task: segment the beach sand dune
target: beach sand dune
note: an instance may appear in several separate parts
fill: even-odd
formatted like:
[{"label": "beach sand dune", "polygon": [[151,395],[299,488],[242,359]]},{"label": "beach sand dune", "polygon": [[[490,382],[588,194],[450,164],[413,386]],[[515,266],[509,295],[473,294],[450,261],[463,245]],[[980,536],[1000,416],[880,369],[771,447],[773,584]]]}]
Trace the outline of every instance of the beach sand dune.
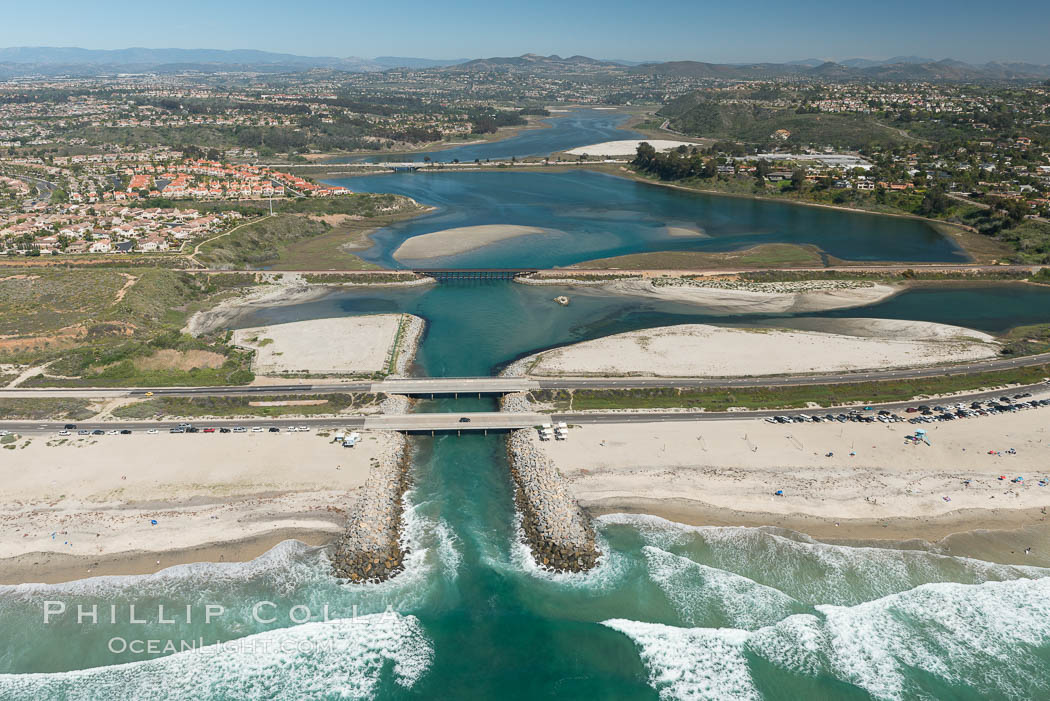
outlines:
[{"label": "beach sand dune", "polygon": [[468,252],[498,242],[522,237],[548,234],[548,230],[538,227],[514,225],[480,225],[448,229],[412,237],[408,239],[394,252],[393,257],[398,260],[425,260]]},{"label": "beach sand dune", "polygon": [[862,320],[852,319],[852,325],[860,329],[870,321],[864,336],[765,328],[729,328],[699,324],[683,325],[627,332],[542,352],[520,363],[530,376],[596,375],[701,376],[719,377],[817,372],[834,372],[876,368],[882,369],[974,360],[995,356],[999,348],[990,335],[968,329],[924,322]]}]

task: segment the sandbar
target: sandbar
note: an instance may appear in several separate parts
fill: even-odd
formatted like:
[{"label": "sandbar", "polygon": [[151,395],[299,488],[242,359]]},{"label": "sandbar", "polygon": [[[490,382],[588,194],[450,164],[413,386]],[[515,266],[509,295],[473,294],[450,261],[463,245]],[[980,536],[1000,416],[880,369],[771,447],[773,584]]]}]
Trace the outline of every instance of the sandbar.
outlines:
[{"label": "sandbar", "polygon": [[638,296],[703,305],[713,314],[784,313],[800,313],[865,306],[882,301],[900,292],[903,286],[859,281],[813,281],[764,283],[676,278],[619,279],[600,286],[602,290],[612,293]]},{"label": "sandbar", "polygon": [[436,258],[468,252],[495,243],[506,240],[550,233],[545,229],[531,226],[509,225],[480,225],[453,228],[412,237],[403,242],[393,254],[394,258],[398,260],[412,259],[421,260]]},{"label": "sandbar", "polygon": [[682,146],[691,147],[700,145],[695,142],[655,139],[638,139],[636,140],[618,140],[605,142],[574,148],[565,152],[571,155],[602,156],[632,156],[636,154],[638,146],[643,142],[648,143],[657,151],[667,151]]},{"label": "sandbar", "polygon": [[[233,343],[239,346],[254,349],[253,369],[258,375],[307,374],[363,375],[387,371],[394,347],[409,322],[421,327],[423,320],[411,315],[393,314],[378,314],[308,320],[238,329],[233,333]],[[403,349],[406,354],[415,354],[414,341],[409,348]]]},{"label": "sandbar", "polygon": [[856,328],[872,322],[862,335],[766,328],[731,328],[700,324],[681,325],[628,332],[541,352],[519,363],[530,376],[614,376],[721,377],[846,371],[907,367],[977,360],[996,356],[999,347],[988,334],[964,328],[924,322],[869,320],[849,320]]}]

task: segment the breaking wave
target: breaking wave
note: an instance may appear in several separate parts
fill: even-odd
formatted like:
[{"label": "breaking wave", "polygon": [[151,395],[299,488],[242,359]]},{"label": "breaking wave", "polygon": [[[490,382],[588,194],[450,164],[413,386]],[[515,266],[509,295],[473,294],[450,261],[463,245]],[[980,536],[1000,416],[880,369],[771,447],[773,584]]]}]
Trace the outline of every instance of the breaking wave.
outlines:
[{"label": "breaking wave", "polygon": [[707,699],[756,698],[759,694],[750,671],[749,657],[762,658],[781,669],[805,677],[828,676],[860,687],[878,699],[900,699],[929,696],[942,698],[966,693],[1020,699],[1047,697],[1050,687],[1042,668],[1050,646],[1050,578],[969,585],[953,583],[930,584],[855,606],[816,606],[818,614],[798,614],[752,632],[735,629],[684,628],[616,619],[602,623],[632,638],[650,675],[650,682],[663,698]]},{"label": "breaking wave", "polygon": [[388,669],[394,683],[405,688],[412,687],[430,666],[434,652],[415,618],[381,613],[352,620],[314,623],[252,635],[232,642],[179,653],[158,659],[112,666],[51,674],[0,675],[0,698],[15,698],[88,700],[138,698],[163,699],[207,698],[240,699],[270,698],[278,700],[335,696],[360,698],[373,696]]}]

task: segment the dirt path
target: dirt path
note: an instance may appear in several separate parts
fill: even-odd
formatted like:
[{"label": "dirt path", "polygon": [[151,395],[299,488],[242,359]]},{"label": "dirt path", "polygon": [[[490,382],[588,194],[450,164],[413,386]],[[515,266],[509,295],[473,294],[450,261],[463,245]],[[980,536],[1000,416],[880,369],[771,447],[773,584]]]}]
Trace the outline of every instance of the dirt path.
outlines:
[{"label": "dirt path", "polygon": [[246,226],[264,221],[274,216],[271,214],[256,220],[249,221],[235,227],[226,232],[207,239],[195,245],[193,252],[186,257],[199,267],[206,267],[199,262],[196,257],[199,253],[202,246],[215,240],[229,235]]},{"label": "dirt path", "polygon": [[122,288],[116,293],[114,300],[112,304],[116,304],[123,300],[129,289],[136,283],[139,278],[136,276],[126,273],[121,273],[122,276],[125,277],[126,281]]}]

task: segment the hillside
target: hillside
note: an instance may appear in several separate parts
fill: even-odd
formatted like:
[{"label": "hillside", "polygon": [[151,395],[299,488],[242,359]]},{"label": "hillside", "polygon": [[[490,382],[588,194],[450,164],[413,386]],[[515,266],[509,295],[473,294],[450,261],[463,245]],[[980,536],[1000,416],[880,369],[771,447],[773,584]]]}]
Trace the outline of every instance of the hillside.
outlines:
[{"label": "hillside", "polygon": [[765,144],[773,140],[773,133],[783,129],[791,133],[784,143],[791,145],[830,145],[838,148],[857,149],[878,145],[891,146],[906,143],[910,139],[897,130],[886,126],[867,116],[851,114],[801,114],[788,110],[771,110],[744,103],[716,102],[702,99],[696,93],[680,98],[664,107],[658,114],[670,120],[672,128],[692,136],[734,140],[755,144]]}]

